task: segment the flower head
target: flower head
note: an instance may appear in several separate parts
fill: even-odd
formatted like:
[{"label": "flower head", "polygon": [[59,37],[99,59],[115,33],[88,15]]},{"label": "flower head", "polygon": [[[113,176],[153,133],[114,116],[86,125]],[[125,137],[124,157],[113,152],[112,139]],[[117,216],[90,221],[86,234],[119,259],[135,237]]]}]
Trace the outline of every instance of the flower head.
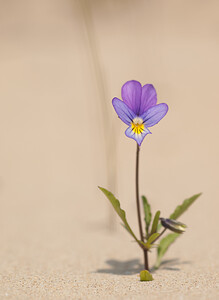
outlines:
[{"label": "flower head", "polygon": [[122,100],[115,98],[111,101],[118,116],[123,122],[129,126],[125,132],[126,136],[135,140],[138,144],[140,146],[146,135],[151,133],[148,128],[153,126],[159,122],[166,114],[168,110],[167,104],[163,103],[157,105],[157,96],[155,88],[151,84],[147,84],[142,87],[139,81],[132,80],[125,83],[122,87]]},{"label": "flower head", "polygon": [[181,233],[185,232],[185,228],[187,227],[185,224],[172,219],[170,219],[160,218],[160,219],[162,226],[172,231],[180,234]]}]

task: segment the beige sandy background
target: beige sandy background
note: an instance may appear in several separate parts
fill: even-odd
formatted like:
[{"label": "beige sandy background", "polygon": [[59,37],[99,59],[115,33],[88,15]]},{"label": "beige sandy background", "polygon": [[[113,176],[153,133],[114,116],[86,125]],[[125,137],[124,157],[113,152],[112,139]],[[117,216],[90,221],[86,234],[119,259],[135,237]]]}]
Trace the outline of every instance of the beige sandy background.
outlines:
[{"label": "beige sandy background", "polygon": [[[8,1],[0,0],[0,187],[0,299],[215,299],[219,299],[218,282],[218,202],[219,132],[218,110],[219,40],[218,1],[186,0],[142,0],[72,1],[68,0]],[[140,283],[138,275],[142,267],[142,253],[120,225],[108,202],[97,188],[98,185],[110,188],[120,200],[130,223],[138,234],[135,206],[134,173],[136,144],[124,135],[126,127],[117,117],[111,106],[111,99],[120,95],[121,84],[131,79],[139,80],[142,84],[153,83],[157,90],[159,102],[167,102],[170,110],[160,124],[152,128],[152,135],[146,137],[141,149],[140,180],[141,193],[145,193],[153,206],[153,212],[160,208],[163,216],[168,216],[179,202],[196,193],[203,192],[202,196],[180,220],[188,224],[188,231],[170,249],[161,268],[153,274],[155,281],[147,283]],[[155,260],[154,252],[149,259],[152,267]]]}]

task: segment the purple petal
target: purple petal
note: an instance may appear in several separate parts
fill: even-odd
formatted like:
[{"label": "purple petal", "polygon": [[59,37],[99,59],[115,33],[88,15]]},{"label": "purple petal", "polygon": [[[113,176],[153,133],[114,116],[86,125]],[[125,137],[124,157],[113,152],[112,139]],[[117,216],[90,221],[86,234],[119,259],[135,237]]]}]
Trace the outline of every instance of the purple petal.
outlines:
[{"label": "purple petal", "polygon": [[112,101],[113,106],[118,116],[125,124],[129,125],[136,116],[132,110],[122,101],[117,98],[114,98]]},{"label": "purple petal", "polygon": [[132,80],[127,82],[122,86],[122,98],[123,100],[132,111],[137,115],[139,114],[140,107],[141,103],[141,97],[142,89],[141,85],[138,81]]},{"label": "purple petal", "polygon": [[138,144],[140,146],[144,139],[147,134],[151,134],[151,133],[146,127],[144,130],[141,134],[137,134],[133,132],[131,125],[130,128],[129,126],[125,132],[126,136],[135,140]]},{"label": "purple petal", "polygon": [[166,114],[168,110],[168,105],[164,103],[163,103],[156,105],[148,109],[145,113],[140,116],[143,120],[145,124],[146,127],[151,127],[158,123]]},{"label": "purple petal", "polygon": [[141,103],[140,108],[139,115],[140,113],[140,115],[147,111],[150,107],[155,106],[157,102],[157,94],[155,89],[152,84],[147,84],[142,87]]}]

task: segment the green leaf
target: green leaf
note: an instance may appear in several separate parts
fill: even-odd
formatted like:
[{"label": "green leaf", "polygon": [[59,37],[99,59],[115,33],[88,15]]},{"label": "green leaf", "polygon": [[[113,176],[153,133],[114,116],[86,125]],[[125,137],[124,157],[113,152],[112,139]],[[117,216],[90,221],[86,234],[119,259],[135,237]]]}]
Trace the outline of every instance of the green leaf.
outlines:
[{"label": "green leaf", "polygon": [[161,233],[153,233],[148,239],[146,244],[145,245],[147,249],[150,249],[151,245],[157,238],[160,234]]},{"label": "green leaf", "polygon": [[194,202],[201,194],[200,192],[199,194],[197,194],[185,200],[184,201],[181,205],[177,206],[175,210],[170,216],[169,218],[172,219],[176,219],[180,217]]},{"label": "green leaf", "polygon": [[[192,205],[198,197],[200,197],[202,193],[198,193],[200,194],[196,194],[189,198],[185,200],[184,200],[182,204],[176,207],[175,211],[169,216],[169,219],[177,219]],[[158,226],[158,231],[162,227],[160,223]]]},{"label": "green leaf", "polygon": [[150,222],[151,224],[151,219],[152,217],[150,204],[148,202],[147,198],[144,196],[142,196],[143,205],[145,217],[146,231],[146,236],[148,236],[149,232]]},{"label": "green leaf", "polygon": [[152,228],[151,231],[150,236],[155,233],[157,232],[157,228],[159,220],[160,215],[160,211],[157,211],[153,220]]},{"label": "green leaf", "polygon": [[128,233],[129,231],[127,227],[125,227],[127,226],[122,223],[120,223],[123,228],[127,230]]},{"label": "green leaf", "polygon": [[126,219],[126,214],[124,210],[122,209],[121,209],[119,200],[115,198],[115,197],[112,193],[105,189],[101,187],[98,188],[105,194],[105,195],[109,200],[113,206],[115,210],[123,222],[124,224],[124,226],[127,230],[138,243],[140,243],[140,242],[135,235],[129,225]]},{"label": "green leaf", "polygon": [[149,271],[145,270],[144,270],[140,272],[140,281],[150,281],[154,280],[151,273]]},{"label": "green leaf", "polygon": [[169,234],[161,240],[157,249],[157,258],[155,266],[155,268],[158,268],[160,265],[162,258],[168,249],[171,244],[175,241],[180,234],[175,233],[171,233]]},{"label": "green leaf", "polygon": [[[172,234],[169,234],[161,240],[159,245],[157,249],[157,260],[155,266],[155,268],[158,268],[160,265],[162,258],[168,249],[171,244],[175,241],[180,234],[174,233],[170,233]],[[195,194],[195,195],[185,200],[184,201],[181,205],[177,206],[174,212],[170,215],[169,219],[171,219],[175,220],[179,218],[195,201],[202,193],[198,193],[200,194]],[[161,226],[161,225],[159,223],[158,228],[159,230]]]},{"label": "green leaf", "polygon": [[138,242],[148,250],[153,246],[154,246],[156,245],[152,245],[152,244],[160,234],[161,233],[155,233],[151,235],[148,239],[146,243],[141,241]]}]

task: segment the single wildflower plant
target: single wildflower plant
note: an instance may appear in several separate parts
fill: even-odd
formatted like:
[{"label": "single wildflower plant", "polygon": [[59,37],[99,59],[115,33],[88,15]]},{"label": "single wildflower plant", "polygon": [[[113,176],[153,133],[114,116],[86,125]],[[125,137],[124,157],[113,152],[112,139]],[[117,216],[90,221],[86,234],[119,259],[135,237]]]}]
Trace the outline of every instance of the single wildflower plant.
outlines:
[{"label": "single wildflower plant", "polygon": [[[122,224],[143,251],[144,263],[144,270],[141,271],[140,276],[140,281],[151,281],[153,278],[149,271],[148,252],[155,247],[157,248],[157,259],[154,267],[158,268],[164,255],[172,243],[185,231],[186,225],[176,220],[188,209],[201,194],[197,194],[183,201],[181,205],[177,206],[173,213],[167,218],[160,217],[161,213],[160,210],[156,212],[153,218],[150,204],[146,197],[142,195],[142,201],[144,212],[145,230],[143,230],[140,207],[139,186],[139,159],[140,147],[147,134],[151,134],[149,128],[158,123],[168,112],[168,105],[164,103],[157,104],[157,94],[155,89],[152,84],[147,84],[143,86],[138,81],[132,80],[125,83],[122,87],[121,93],[122,95],[122,100],[113,97],[112,104],[118,116],[128,127],[125,132],[126,136],[135,140],[137,145],[136,156],[135,182],[137,215],[138,221],[140,238],[138,238],[132,229],[127,220],[125,211],[120,207],[120,203],[111,192],[104,188],[100,187],[99,188],[109,200],[116,212],[123,222]],[[158,244],[156,243],[167,230],[173,231],[161,239]],[[162,231],[159,230],[163,227]]]}]

